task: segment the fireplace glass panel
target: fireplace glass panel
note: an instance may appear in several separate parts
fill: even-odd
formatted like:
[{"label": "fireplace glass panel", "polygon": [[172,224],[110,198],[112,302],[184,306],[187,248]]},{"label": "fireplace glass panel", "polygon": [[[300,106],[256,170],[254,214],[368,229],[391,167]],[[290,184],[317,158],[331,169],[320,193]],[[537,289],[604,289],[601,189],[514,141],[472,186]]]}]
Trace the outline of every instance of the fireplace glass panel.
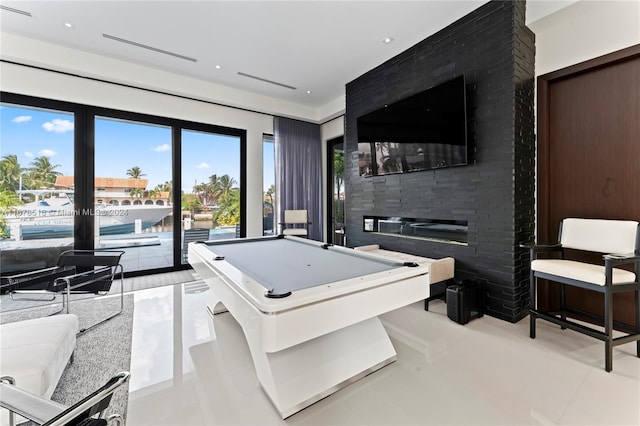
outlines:
[{"label": "fireplace glass panel", "polygon": [[413,238],[418,238],[455,244],[467,244],[468,240],[468,221],[430,219],[424,218],[390,217],[374,216],[364,216],[363,221],[363,228],[364,232],[371,232],[395,235]]}]

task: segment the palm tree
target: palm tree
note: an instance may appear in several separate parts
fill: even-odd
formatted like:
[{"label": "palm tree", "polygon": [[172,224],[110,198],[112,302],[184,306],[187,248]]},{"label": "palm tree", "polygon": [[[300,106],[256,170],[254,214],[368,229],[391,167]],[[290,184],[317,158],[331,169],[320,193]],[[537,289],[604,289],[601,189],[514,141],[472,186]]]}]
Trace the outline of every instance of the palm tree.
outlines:
[{"label": "palm tree", "polygon": [[168,192],[168,197],[170,204],[172,201],[172,182],[170,181],[166,181],[166,182],[162,184],[157,184],[156,189],[162,192]]},{"label": "palm tree", "polygon": [[172,190],[172,182],[170,181],[166,181],[165,183],[157,185],[158,189],[162,191],[169,192],[169,194]]},{"label": "palm tree", "polygon": [[209,196],[209,185],[206,183],[202,183],[194,186],[193,191],[194,195],[197,195],[203,205],[207,205],[207,200],[209,199],[208,194]]},{"label": "palm tree", "polygon": [[222,193],[220,180],[216,174],[209,176],[209,181],[207,184],[207,195],[211,200],[212,203],[217,203],[219,200]]},{"label": "palm tree", "polygon": [[29,170],[30,177],[36,186],[47,188],[52,187],[56,180],[56,177],[62,175],[62,173],[53,170],[61,166],[51,164],[50,159],[45,156],[41,156],[34,159]]},{"label": "palm tree", "polygon": [[162,184],[158,184],[154,189],[153,187],[153,191],[155,191],[154,198],[161,197],[163,192],[165,191]]},{"label": "palm tree", "polygon": [[[228,175],[224,175],[220,177],[214,174],[209,179],[208,188],[210,192],[211,199],[217,204],[218,208],[215,219],[218,224],[225,225],[233,225],[239,223],[239,192],[235,186],[237,182],[233,178]],[[235,196],[237,199],[237,204],[234,200]]]},{"label": "palm tree", "polygon": [[269,198],[271,206],[275,205],[274,204],[275,189],[275,185],[273,183],[268,189],[265,194],[267,198],[268,197]]},{"label": "palm tree", "polygon": [[4,214],[14,206],[18,205],[22,203],[18,196],[14,191],[10,190],[0,190],[0,239],[5,239],[10,237],[10,233],[7,228],[6,221]]},{"label": "palm tree", "polygon": [[149,198],[158,199],[156,198],[160,196],[160,191],[156,188],[148,190],[147,193],[147,195]]},{"label": "palm tree", "polygon": [[224,175],[220,177],[219,182],[220,192],[222,197],[227,196],[228,196],[235,187],[237,183],[235,180],[228,175]]},{"label": "palm tree", "polygon": [[240,221],[240,196],[238,188],[232,188],[227,194],[222,196],[219,201],[219,209],[216,214],[215,221],[220,225],[237,225]]},{"label": "palm tree", "polygon": [[130,197],[138,200],[142,197],[144,196],[145,190],[141,188],[132,188],[131,190],[130,188],[129,195]]},{"label": "palm tree", "polygon": [[19,188],[20,176],[23,174],[24,170],[18,162],[17,155],[11,155],[5,155],[0,162],[0,191],[14,191],[22,188]]},{"label": "palm tree", "polygon": [[134,179],[139,179],[143,176],[146,176],[146,174],[142,173],[141,167],[135,166],[126,171],[126,175]]}]

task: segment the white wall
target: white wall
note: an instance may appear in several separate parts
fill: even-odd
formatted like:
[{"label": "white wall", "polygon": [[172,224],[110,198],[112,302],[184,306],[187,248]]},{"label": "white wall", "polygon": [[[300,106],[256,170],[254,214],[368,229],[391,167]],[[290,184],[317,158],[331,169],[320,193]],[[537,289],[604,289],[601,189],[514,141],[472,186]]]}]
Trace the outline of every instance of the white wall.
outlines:
[{"label": "white wall", "polygon": [[224,105],[241,108],[273,115],[276,114],[311,121],[317,121],[315,108],[216,84],[161,70],[138,65],[37,40],[6,33],[1,33],[2,41],[0,55],[2,59],[16,62],[103,80],[131,85],[137,87],[160,91],[208,101]]},{"label": "white wall", "polygon": [[582,0],[571,4],[550,15],[529,23],[529,28],[536,34],[536,75],[541,75],[635,45],[640,43],[640,0],[608,0],[602,1]]}]

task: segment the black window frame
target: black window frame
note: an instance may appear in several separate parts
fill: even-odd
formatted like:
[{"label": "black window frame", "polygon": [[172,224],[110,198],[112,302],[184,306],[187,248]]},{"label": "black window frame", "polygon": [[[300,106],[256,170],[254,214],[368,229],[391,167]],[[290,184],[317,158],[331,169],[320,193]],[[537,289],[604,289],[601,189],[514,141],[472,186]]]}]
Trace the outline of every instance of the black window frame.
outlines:
[{"label": "black window frame", "polygon": [[[242,129],[161,116],[102,107],[0,91],[0,102],[12,105],[63,111],[74,114],[74,197],[76,209],[93,209],[95,186],[94,150],[95,146],[95,117],[103,117],[170,127],[172,131],[172,155],[173,245],[173,265],[168,267],[125,272],[125,276],[130,277],[190,269],[190,265],[181,263],[181,187],[182,175],[181,158],[182,142],[181,138],[182,130],[197,131],[228,136],[234,136],[240,138],[240,199],[241,203],[240,222],[240,236],[246,236],[247,136],[247,129]],[[74,221],[74,248],[79,249],[92,249],[94,245],[94,217],[90,215],[76,215]]]}]

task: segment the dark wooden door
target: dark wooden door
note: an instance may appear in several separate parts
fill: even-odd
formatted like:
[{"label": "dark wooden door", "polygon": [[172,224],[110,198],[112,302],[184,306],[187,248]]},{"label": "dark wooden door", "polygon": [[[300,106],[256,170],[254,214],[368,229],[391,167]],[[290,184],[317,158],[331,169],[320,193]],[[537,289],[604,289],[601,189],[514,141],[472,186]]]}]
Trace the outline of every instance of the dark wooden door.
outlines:
[{"label": "dark wooden door", "polygon": [[[575,217],[640,220],[640,45],[563,70],[539,77],[538,124],[538,242],[557,242],[558,224],[563,217]],[[567,301],[571,306],[591,313],[602,314],[603,307],[602,295],[576,288],[567,289]],[[632,294],[619,294],[615,300],[616,319],[633,325],[635,313]],[[549,304],[543,308],[554,307],[556,299],[555,287],[550,285],[539,302]],[[576,258],[586,260],[583,254],[573,253]],[[601,262],[598,255],[587,260]]]}]

